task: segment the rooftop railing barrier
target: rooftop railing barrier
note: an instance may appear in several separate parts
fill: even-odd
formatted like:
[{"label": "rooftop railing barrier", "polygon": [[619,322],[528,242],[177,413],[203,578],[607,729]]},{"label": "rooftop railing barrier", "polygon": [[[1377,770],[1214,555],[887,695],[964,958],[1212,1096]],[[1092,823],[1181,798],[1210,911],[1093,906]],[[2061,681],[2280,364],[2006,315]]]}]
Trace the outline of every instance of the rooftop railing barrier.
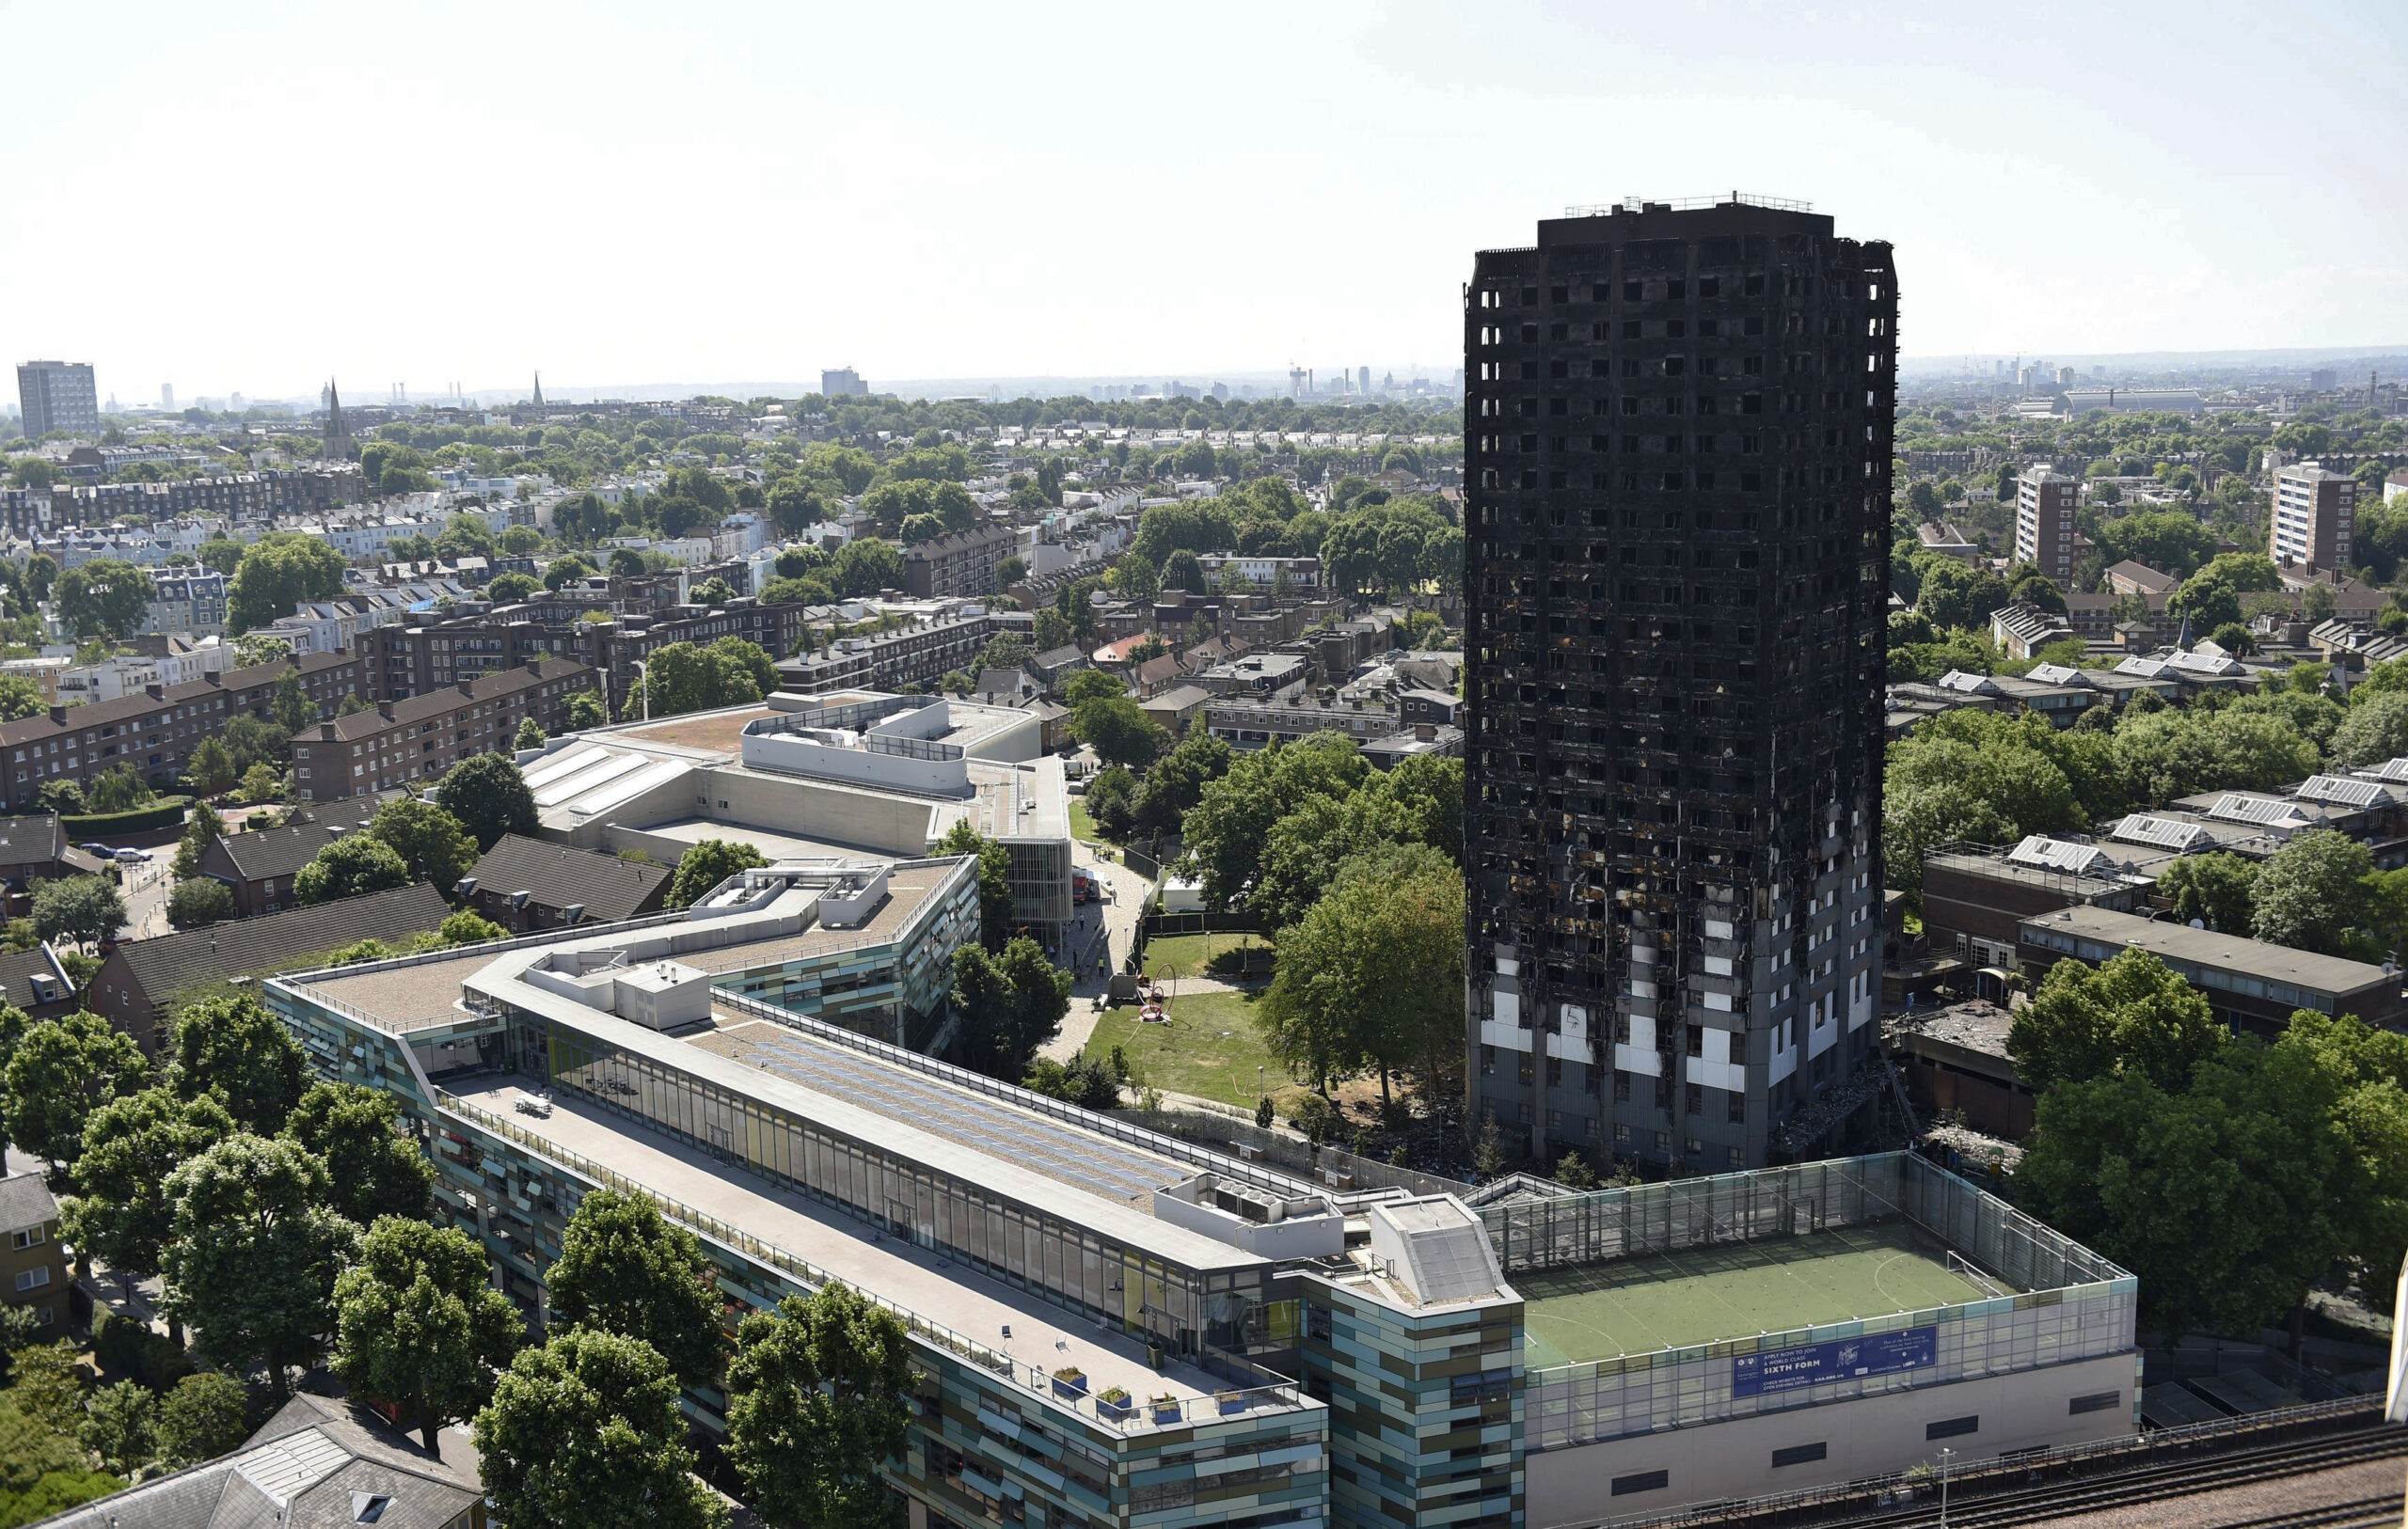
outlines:
[{"label": "rooftop railing barrier", "polygon": [[596,1185],[651,1200],[670,1218],[733,1253],[779,1270],[812,1289],[832,1285],[849,1287],[870,1303],[895,1316],[913,1337],[1026,1390],[1049,1404],[1123,1433],[1202,1423],[1254,1411],[1287,1410],[1306,1405],[1299,1385],[1242,1359],[1209,1351],[1194,1356],[1196,1366],[1233,1384],[1208,1396],[1160,1401],[1131,1395],[1122,1404],[1058,1384],[1052,1373],[933,1321],[732,1223],[667,1194],[438,1087],[434,1095],[438,1108],[469,1125],[499,1136],[540,1158]]},{"label": "rooftop railing barrier", "polygon": [[897,1066],[1128,1144],[1177,1162],[1189,1164],[1290,1198],[1311,1191],[1311,1187],[1291,1178],[1165,1135],[986,1077],[742,995],[721,993],[721,1001],[837,1046],[846,1047]]}]

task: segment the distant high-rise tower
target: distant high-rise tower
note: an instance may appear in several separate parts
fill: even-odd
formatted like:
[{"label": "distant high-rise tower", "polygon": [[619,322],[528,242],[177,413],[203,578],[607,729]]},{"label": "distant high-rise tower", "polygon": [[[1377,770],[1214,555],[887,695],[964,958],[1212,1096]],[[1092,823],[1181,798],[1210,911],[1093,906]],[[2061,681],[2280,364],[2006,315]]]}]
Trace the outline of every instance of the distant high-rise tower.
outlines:
[{"label": "distant high-rise tower", "polygon": [[164,411],[172,412],[176,411],[176,403],[174,390],[171,384],[163,384],[161,389],[161,406]]},{"label": "distant high-rise tower", "polygon": [[867,396],[868,385],[852,367],[823,370],[820,392],[827,397]]},{"label": "distant high-rise tower", "polygon": [[2032,564],[2059,585],[2070,584],[2075,561],[2080,480],[2043,464],[2026,469],[2017,480],[2018,505],[2014,552],[2015,562]]},{"label": "distant high-rise tower", "polygon": [[1359,393],[1369,395],[1371,390],[1370,378],[1370,369],[1366,365],[1358,368],[1357,378]]},{"label": "distant high-rise tower", "polygon": [[1469,1104],[1546,1159],[1569,1149],[1712,1173],[1815,1152],[1877,1060],[1882,888],[1879,830],[1897,307],[1890,245],[1836,237],[1830,217],[1737,200],[1688,212],[1656,203],[1540,222],[1534,248],[1481,252],[1465,293]]},{"label": "distant high-rise tower", "polygon": [[534,375],[532,404],[540,407],[545,402],[541,387],[539,370]]},{"label": "distant high-rise tower", "polygon": [[343,416],[337,386],[330,377],[324,389],[325,412],[322,450],[325,457],[338,460],[356,456],[356,448]]},{"label": "distant high-rise tower", "polygon": [[53,430],[97,437],[103,428],[93,369],[89,364],[37,360],[21,364],[17,370],[24,433],[34,441]]}]

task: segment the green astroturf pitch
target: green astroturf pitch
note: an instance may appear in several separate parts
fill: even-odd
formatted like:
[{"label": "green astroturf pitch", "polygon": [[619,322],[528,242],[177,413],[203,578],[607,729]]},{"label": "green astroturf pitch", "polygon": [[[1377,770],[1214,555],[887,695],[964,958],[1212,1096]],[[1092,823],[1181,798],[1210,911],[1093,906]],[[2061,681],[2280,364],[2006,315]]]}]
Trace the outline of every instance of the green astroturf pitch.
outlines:
[{"label": "green astroturf pitch", "polygon": [[1902,1224],[1862,1225],[1765,1241],[1723,1244],[1575,1268],[1516,1274],[1511,1282],[1526,1301],[1525,1361],[1531,1369],[1597,1360],[1990,1298],[1995,1293],[1949,1269],[1944,1251]]}]

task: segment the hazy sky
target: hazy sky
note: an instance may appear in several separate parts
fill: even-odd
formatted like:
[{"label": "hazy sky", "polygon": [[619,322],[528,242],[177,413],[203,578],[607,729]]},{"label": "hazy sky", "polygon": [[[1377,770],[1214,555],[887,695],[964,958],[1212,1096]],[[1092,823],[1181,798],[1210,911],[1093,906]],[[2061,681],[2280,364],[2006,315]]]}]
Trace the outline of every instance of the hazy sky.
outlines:
[{"label": "hazy sky", "polygon": [[0,0],[10,61],[0,172],[0,356],[90,359],[117,396],[305,393],[332,371],[351,395],[518,385],[538,366],[550,385],[800,379],[849,361],[871,378],[1267,371],[1298,365],[1453,368],[1461,341],[1458,293],[1475,247],[1521,244],[1567,204],[1739,189],[1810,199],[1847,234],[1895,243],[1909,354],[2105,352],[2408,342],[2408,189],[2400,80],[2408,5],[1785,4],[1011,6],[593,5],[167,5]]}]

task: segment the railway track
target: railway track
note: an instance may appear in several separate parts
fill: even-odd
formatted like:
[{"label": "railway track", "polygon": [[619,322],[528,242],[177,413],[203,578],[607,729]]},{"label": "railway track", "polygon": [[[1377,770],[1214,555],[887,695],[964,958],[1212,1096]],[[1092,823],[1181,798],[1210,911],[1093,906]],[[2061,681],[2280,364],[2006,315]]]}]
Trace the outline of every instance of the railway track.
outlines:
[{"label": "railway track", "polygon": [[[2193,1451],[2170,1458],[2038,1480],[2043,1473],[2066,1469],[2038,1462],[2027,1469],[2004,1462],[1981,1466],[1951,1482],[1948,1521],[1952,1529],[2000,1529],[2242,1487],[2385,1459],[2408,1458],[2408,1430],[2365,1423],[2344,1428],[2231,1449]],[[1934,1525],[1938,1521],[1938,1492],[1925,1482],[1908,1502],[1848,1501],[1733,1504],[1658,1522],[1665,1529],[1779,1529],[1806,1525],[1850,1529]],[[2356,1529],[2360,1525],[2401,1523],[2401,1496],[2391,1494],[2233,1521],[2211,1529]]]},{"label": "railway track", "polygon": [[[2083,1480],[2079,1478],[2016,1490],[1987,1492],[1951,1504],[1951,1529],[2001,1529],[2083,1513],[2219,1490],[2382,1459],[2408,1457],[2408,1433],[2386,1427],[2340,1436],[2290,1442],[2281,1445],[2161,1463]],[[2400,1498],[2397,1496],[2245,1521],[2263,1529],[2306,1529],[2310,1525],[2354,1524],[2387,1500],[2390,1523],[2400,1521]],[[1936,1504],[1917,1504],[1912,1509],[1837,1521],[1854,1524],[1904,1524],[1927,1522],[1936,1519]]]}]

